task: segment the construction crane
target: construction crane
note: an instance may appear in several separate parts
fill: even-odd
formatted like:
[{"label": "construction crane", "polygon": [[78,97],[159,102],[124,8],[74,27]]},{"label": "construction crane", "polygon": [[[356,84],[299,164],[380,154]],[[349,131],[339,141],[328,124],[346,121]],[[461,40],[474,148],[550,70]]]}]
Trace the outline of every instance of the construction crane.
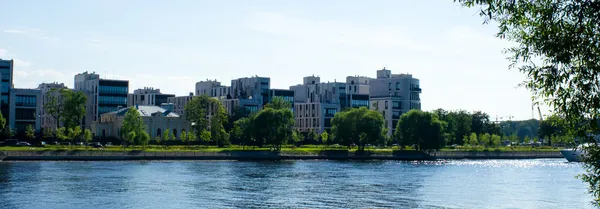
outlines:
[{"label": "construction crane", "polygon": [[538,104],[537,108],[540,119],[540,122],[543,121],[543,115],[542,117],[541,111],[539,106]]}]

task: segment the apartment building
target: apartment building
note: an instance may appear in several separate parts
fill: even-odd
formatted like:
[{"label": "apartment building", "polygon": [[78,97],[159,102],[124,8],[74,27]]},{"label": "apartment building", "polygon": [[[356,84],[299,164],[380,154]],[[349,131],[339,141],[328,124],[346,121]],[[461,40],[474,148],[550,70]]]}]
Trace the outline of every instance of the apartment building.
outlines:
[{"label": "apartment building", "polygon": [[319,76],[308,76],[303,78],[303,84],[289,87],[294,93],[294,114],[296,122],[296,128],[300,131],[304,132],[313,130],[318,133],[325,131],[330,131],[331,127],[331,120],[337,112],[341,111],[346,108],[369,107],[369,95],[365,94],[368,90],[368,85],[359,85],[358,82],[365,82],[365,77],[350,77],[346,79],[352,83],[352,87],[357,89],[355,94],[353,89],[349,94],[348,84],[341,82],[320,82]]},{"label": "apartment building", "polygon": [[84,117],[82,125],[88,129],[91,125],[92,121],[96,121],[100,119],[100,115],[110,112],[116,111],[127,106],[129,89],[129,81],[125,80],[101,79],[99,75],[94,72],[90,73],[86,72],[75,75],[74,90],[83,92],[87,96],[86,113]]},{"label": "apartment building", "polygon": [[194,93],[190,92],[188,96],[176,96],[167,98],[167,103],[173,104],[173,112],[174,112],[182,116],[185,114],[185,105],[190,101],[191,101],[194,96]]},{"label": "apartment building", "polygon": [[37,133],[41,128],[40,118],[42,106],[41,90],[37,89],[23,89],[11,88],[10,91],[9,101],[10,101],[9,107],[9,112],[8,123],[10,128],[16,133],[21,134],[25,132],[27,126],[31,125]]},{"label": "apartment building", "polygon": [[44,129],[48,128],[52,130],[53,130],[58,127],[57,126],[57,122],[55,118],[47,112],[45,108],[43,106],[51,100],[47,97],[50,96],[60,98],[61,95],[59,91],[55,91],[49,95],[48,96],[48,92],[52,91],[54,89],[58,90],[59,89],[67,88],[67,86],[63,84],[65,83],[59,83],[56,82],[52,83],[43,83],[39,84],[37,89],[41,91],[41,114],[40,118],[41,124],[41,128]]},{"label": "apartment building", "polygon": [[391,71],[384,68],[384,69],[377,71],[377,78],[370,80],[369,95],[370,93],[370,105],[371,109],[382,112],[388,129],[388,135],[391,135],[394,131],[398,120],[402,114],[407,112],[412,109],[421,109],[420,95],[421,91],[419,80],[415,78],[410,74],[392,74]]},{"label": "apartment building", "polygon": [[168,103],[168,98],[172,97],[176,97],[175,96],[174,94],[167,94],[161,93],[160,89],[155,89],[151,87],[145,87],[141,89],[136,89],[132,94],[128,94],[128,102],[127,106],[143,105],[148,106],[158,106],[164,103]]}]

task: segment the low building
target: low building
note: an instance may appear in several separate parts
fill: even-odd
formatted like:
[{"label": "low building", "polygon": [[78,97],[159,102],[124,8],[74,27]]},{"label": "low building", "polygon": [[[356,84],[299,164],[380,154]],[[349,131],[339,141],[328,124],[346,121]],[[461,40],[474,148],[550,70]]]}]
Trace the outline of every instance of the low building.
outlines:
[{"label": "low building", "polygon": [[9,101],[11,101],[9,113],[10,111],[8,122],[9,120],[9,127],[15,131],[15,133],[23,133],[26,129],[30,125],[36,130],[34,131],[39,132],[41,128],[41,122],[40,118],[42,103],[41,94],[41,90],[35,89],[24,89],[10,88],[10,97]]},{"label": "low building", "polygon": [[[151,136],[151,140],[162,135],[166,129],[170,129],[178,140],[181,131],[187,131],[191,130],[191,123],[173,111],[173,104],[165,104],[161,106],[134,106],[137,110],[146,126],[147,133]],[[110,137],[119,137],[125,115],[129,108],[123,108],[115,111],[103,114],[100,116],[100,120],[92,123],[92,129],[94,136],[103,138]]]},{"label": "low building", "polygon": [[38,85],[38,88],[41,92],[42,103],[41,106],[41,128],[44,129],[49,128],[47,129],[53,130],[57,128],[57,122],[55,118],[47,112],[47,110],[43,107],[46,103],[50,102],[50,98],[46,96],[61,98],[60,91],[54,91],[51,95],[47,95],[51,90],[56,89],[56,90],[60,89],[67,88],[64,83],[59,83],[55,82],[53,83],[42,83]]},{"label": "low building", "polygon": [[175,96],[174,94],[166,94],[161,92],[160,89],[155,89],[151,87],[145,87],[142,89],[138,89],[134,90],[133,94],[128,94],[128,101],[127,105],[128,107],[138,105],[155,106],[159,105],[163,103],[168,103],[168,98],[172,97],[176,97]]},{"label": "low building", "polygon": [[173,112],[174,112],[182,116],[185,114],[185,106],[188,102],[192,100],[194,96],[193,93],[191,93],[187,96],[179,96],[171,97],[167,98],[167,103],[172,103],[174,107]]}]

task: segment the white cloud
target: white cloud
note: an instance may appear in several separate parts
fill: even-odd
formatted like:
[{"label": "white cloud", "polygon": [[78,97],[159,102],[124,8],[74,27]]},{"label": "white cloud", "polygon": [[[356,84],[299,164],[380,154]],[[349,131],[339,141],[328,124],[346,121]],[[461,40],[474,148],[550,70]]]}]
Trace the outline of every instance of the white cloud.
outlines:
[{"label": "white cloud", "polygon": [[37,28],[23,27],[19,27],[15,28],[7,29],[3,30],[4,33],[8,33],[18,35],[22,35],[26,36],[30,38],[45,40],[50,41],[58,41],[58,39],[51,37],[46,35],[46,32],[42,30]]},{"label": "white cloud", "polygon": [[8,51],[4,49],[0,48],[0,57],[8,56],[7,55]]},{"label": "white cloud", "polygon": [[76,73],[70,73],[62,72],[51,69],[24,70],[15,68],[14,73],[14,81],[15,87],[20,88],[36,88],[40,83],[55,82],[64,83],[68,86],[72,87],[73,77]]},{"label": "white cloud", "polygon": [[13,58],[15,67],[13,68],[25,68],[30,67],[32,63],[30,62],[25,61],[21,59],[15,58]]}]

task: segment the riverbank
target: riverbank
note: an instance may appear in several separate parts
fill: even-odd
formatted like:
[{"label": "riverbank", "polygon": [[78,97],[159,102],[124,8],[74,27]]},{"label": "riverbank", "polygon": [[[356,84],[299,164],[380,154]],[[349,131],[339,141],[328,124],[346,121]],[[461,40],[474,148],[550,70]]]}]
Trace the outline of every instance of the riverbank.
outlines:
[{"label": "riverbank", "polygon": [[77,161],[107,161],[130,160],[242,160],[310,160],[315,159],[338,160],[429,160],[452,159],[523,159],[546,158],[564,158],[558,151],[540,151],[532,152],[510,151],[441,151],[426,153],[426,152],[406,150],[395,150],[391,152],[351,152],[347,150],[324,150],[316,153],[300,152],[276,152],[257,150],[212,152],[200,151],[143,151],[139,150],[125,151],[79,150],[55,150],[47,151],[0,151],[0,160],[11,161],[58,161],[62,160]]}]

